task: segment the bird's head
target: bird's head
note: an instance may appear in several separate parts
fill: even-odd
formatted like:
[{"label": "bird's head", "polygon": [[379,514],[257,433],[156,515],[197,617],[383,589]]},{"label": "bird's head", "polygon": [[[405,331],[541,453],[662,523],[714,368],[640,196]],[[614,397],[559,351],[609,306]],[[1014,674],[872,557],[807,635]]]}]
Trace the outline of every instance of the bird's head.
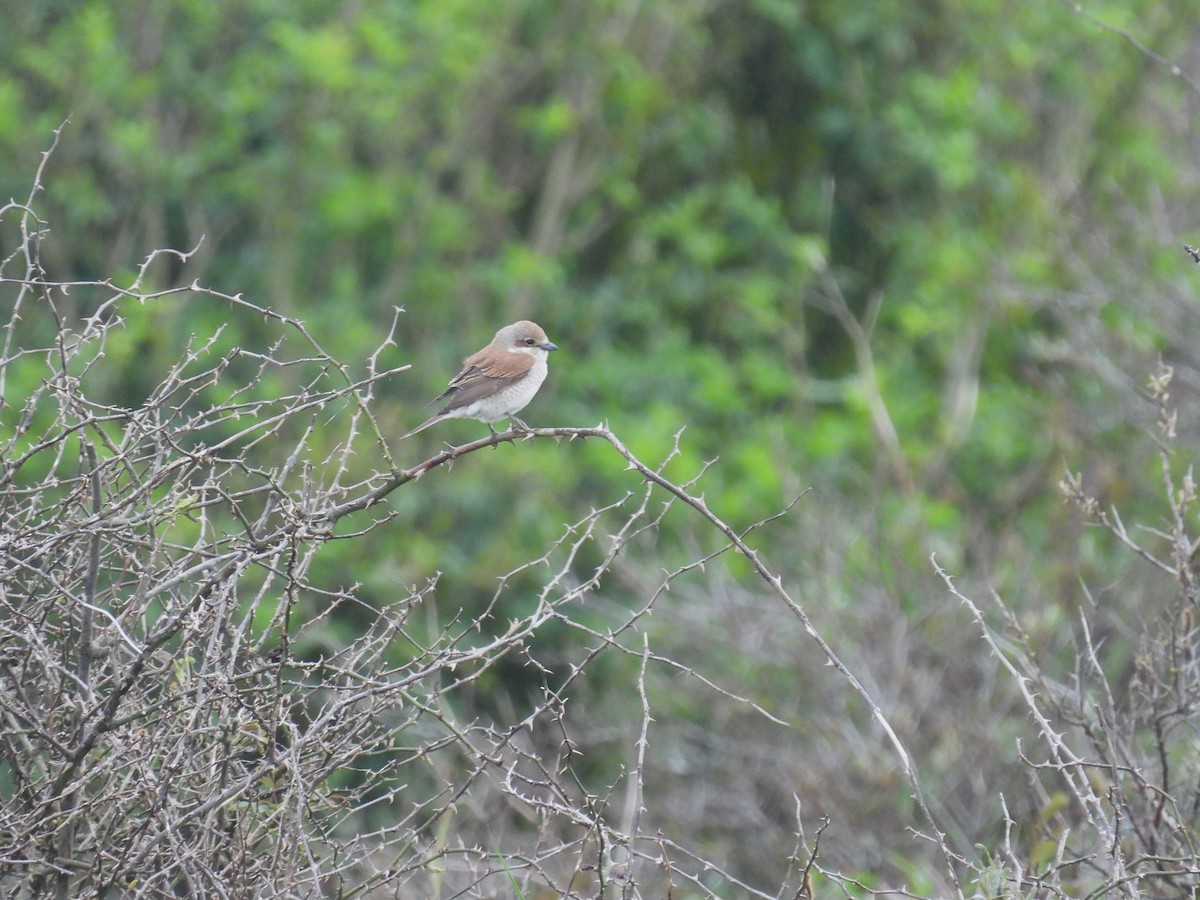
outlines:
[{"label": "bird's head", "polygon": [[493,338],[492,345],[510,352],[521,353],[535,356],[559,349],[557,345],[549,340],[544,330],[534,322],[522,320],[500,329]]}]

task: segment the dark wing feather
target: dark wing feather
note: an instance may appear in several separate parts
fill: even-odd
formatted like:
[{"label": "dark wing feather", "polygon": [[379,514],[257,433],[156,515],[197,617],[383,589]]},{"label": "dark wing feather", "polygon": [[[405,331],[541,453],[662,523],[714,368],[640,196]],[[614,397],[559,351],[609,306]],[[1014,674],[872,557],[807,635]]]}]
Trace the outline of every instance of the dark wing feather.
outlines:
[{"label": "dark wing feather", "polygon": [[448,399],[447,404],[439,411],[439,415],[468,405],[478,400],[491,396],[525,377],[534,364],[533,358],[529,355],[509,352],[488,347],[467,358],[463,369],[449,384],[449,388],[433,401],[433,403]]}]

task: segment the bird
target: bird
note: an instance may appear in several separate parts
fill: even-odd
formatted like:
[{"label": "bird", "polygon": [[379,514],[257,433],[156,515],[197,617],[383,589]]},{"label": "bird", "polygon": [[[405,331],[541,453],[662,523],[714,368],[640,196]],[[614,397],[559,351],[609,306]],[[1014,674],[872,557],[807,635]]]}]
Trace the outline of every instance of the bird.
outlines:
[{"label": "bird", "polygon": [[532,321],[521,320],[499,329],[489,344],[464,360],[463,368],[449,383],[449,387],[429,404],[447,401],[438,413],[404,435],[401,439],[408,438],[445,419],[468,418],[485,422],[492,434],[497,434],[491,423],[508,418],[524,430],[529,427],[515,415],[532,400],[547,376],[548,353],[559,348],[549,340],[544,330]]}]

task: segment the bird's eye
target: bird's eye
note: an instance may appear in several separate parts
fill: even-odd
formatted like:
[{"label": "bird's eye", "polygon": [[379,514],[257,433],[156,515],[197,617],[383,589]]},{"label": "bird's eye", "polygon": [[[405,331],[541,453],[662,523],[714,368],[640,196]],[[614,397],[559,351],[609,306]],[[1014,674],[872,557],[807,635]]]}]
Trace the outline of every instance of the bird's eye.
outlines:
[{"label": "bird's eye", "polygon": [[529,346],[533,346],[536,342],[532,339],[528,338],[526,339],[525,339],[524,343]]}]

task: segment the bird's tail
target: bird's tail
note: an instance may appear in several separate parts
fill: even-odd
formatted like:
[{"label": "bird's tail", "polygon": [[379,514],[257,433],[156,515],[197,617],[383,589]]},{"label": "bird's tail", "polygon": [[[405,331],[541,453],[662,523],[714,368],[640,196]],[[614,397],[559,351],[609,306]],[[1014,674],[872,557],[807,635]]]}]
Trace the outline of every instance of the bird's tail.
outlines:
[{"label": "bird's tail", "polygon": [[442,420],[445,417],[440,414],[432,417],[400,437],[399,440],[403,440],[412,436],[420,432]]}]

